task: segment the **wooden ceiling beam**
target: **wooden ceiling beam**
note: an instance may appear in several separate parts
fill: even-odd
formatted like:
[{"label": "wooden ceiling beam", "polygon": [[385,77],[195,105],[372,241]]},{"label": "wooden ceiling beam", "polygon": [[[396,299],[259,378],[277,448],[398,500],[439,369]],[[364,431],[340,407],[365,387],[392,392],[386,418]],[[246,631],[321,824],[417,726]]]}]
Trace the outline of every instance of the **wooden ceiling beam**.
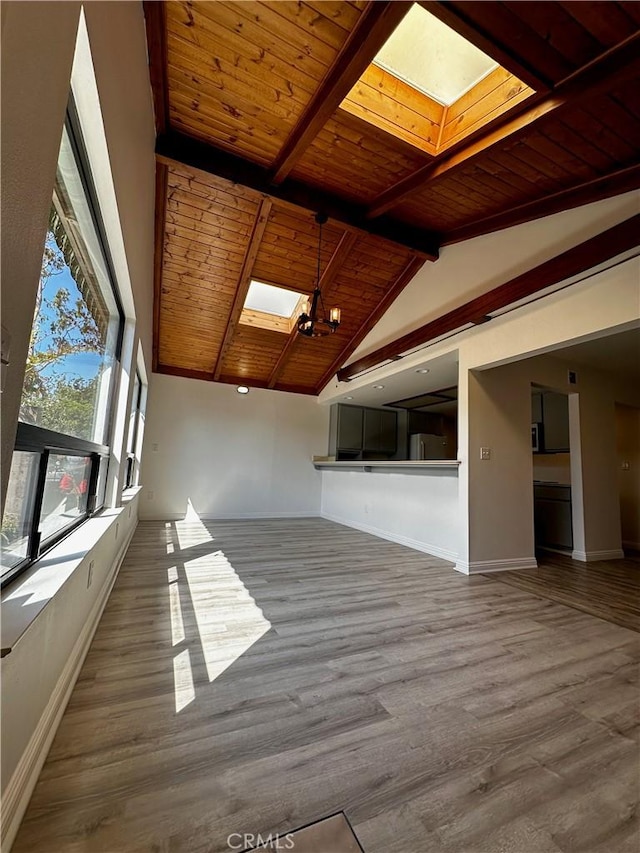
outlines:
[{"label": "wooden ceiling beam", "polygon": [[166,17],[165,4],[156,0],[144,0],[143,5],[148,48],[149,70],[153,96],[156,131],[157,135],[163,133],[169,128],[169,106],[167,73],[168,65]]},{"label": "wooden ceiling beam", "polygon": [[585,271],[638,245],[640,230],[640,215],[636,215],[598,235],[547,261],[407,334],[352,363],[338,372],[338,380],[347,381],[386,362],[400,358],[405,352],[424,346],[448,333],[452,334],[499,310]]},{"label": "wooden ceiling beam", "polygon": [[156,157],[158,161],[170,166],[186,166],[223,179],[231,183],[243,186],[263,196],[271,196],[307,211],[324,213],[338,224],[388,240],[411,250],[429,260],[436,260],[438,256],[439,235],[385,216],[370,222],[365,216],[365,207],[345,200],[296,180],[288,179],[278,186],[273,186],[265,168],[207,143],[176,131],[170,130],[159,136],[156,142]]},{"label": "wooden ceiling beam", "polygon": [[[208,371],[189,368],[184,368],[172,365],[160,364],[153,371],[157,373],[184,378],[194,379],[202,381],[214,381],[212,373]],[[229,374],[221,374],[216,381],[226,384],[239,385],[244,385],[251,388],[259,388],[263,389],[267,388],[267,383],[263,380],[255,380],[244,376],[240,376]],[[314,395],[315,391],[306,386],[291,385],[284,384],[273,389],[293,393]]]},{"label": "wooden ceiling beam", "polygon": [[226,327],[225,332],[213,373],[213,379],[217,381],[220,377],[224,359],[235,333],[249,288],[253,268],[267,224],[272,206],[270,198],[264,198],[259,207],[245,254],[238,282],[234,299]]},{"label": "wooden ceiling beam", "polygon": [[588,97],[592,98],[611,90],[640,73],[640,34],[636,33],[617,46],[612,48],[565,79],[549,94],[542,97],[534,96],[454,146],[444,155],[437,158],[401,180],[380,194],[367,209],[367,216],[373,219],[385,213],[438,177],[467,162],[508,137],[514,140],[531,131],[533,125],[553,112],[575,104]]},{"label": "wooden ceiling beam", "polygon": [[[339,242],[321,276],[319,286],[323,294],[323,298],[328,300],[332,293],[331,285],[335,280],[358,238],[357,234],[353,232],[345,232]],[[290,335],[272,371],[267,384],[267,388],[274,388],[281,373],[291,357],[295,349],[300,336],[296,325]]]},{"label": "wooden ceiling beam", "polygon": [[[554,82],[542,75],[534,68],[523,62],[516,45],[509,45],[497,41],[494,35],[480,27],[466,17],[461,9],[455,7],[449,2],[439,2],[428,0],[420,0],[419,5],[478,48],[537,92],[550,91]],[[540,37],[540,46],[543,51],[548,47]],[[535,33],[531,32],[530,37],[535,37]]]},{"label": "wooden ceiling beam", "polygon": [[452,230],[443,235],[442,245],[449,245],[498,231],[556,213],[617,195],[640,188],[640,163],[576,185],[569,188],[533,201],[506,210]]},{"label": "wooden ceiling beam", "polygon": [[271,170],[271,179],[274,184],[279,184],[284,180],[306,149],[339,106],[408,11],[413,3],[396,0],[370,0],[324,79],[304,110],[281,150]]},{"label": "wooden ceiling beam", "polygon": [[413,256],[409,260],[399,275],[389,288],[380,302],[343,349],[339,355],[325,372],[316,386],[316,394],[320,392],[353,353],[403,290],[415,276],[425,263],[425,259]]}]

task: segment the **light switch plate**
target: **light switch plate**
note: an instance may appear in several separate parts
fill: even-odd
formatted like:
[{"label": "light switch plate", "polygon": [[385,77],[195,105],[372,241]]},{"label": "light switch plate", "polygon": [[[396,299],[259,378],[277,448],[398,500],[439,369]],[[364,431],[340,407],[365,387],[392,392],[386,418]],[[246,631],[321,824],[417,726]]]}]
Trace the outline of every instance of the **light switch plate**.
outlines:
[{"label": "light switch plate", "polygon": [[481,447],[480,450],[480,459],[484,461],[492,459],[491,458],[491,449],[487,447]]}]

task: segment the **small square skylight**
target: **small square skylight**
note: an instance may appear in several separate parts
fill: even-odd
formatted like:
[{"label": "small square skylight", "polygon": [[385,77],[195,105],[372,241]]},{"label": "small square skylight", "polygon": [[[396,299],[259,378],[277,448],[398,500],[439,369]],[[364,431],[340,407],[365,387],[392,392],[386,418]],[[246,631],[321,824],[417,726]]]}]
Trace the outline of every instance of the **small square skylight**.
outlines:
[{"label": "small square skylight", "polygon": [[374,59],[374,63],[399,79],[445,106],[450,106],[498,66],[496,62],[419,5],[414,4]]},{"label": "small square skylight", "polygon": [[289,319],[293,316],[301,299],[302,294],[255,280],[251,280],[247,296],[244,305],[244,309],[261,312]]}]

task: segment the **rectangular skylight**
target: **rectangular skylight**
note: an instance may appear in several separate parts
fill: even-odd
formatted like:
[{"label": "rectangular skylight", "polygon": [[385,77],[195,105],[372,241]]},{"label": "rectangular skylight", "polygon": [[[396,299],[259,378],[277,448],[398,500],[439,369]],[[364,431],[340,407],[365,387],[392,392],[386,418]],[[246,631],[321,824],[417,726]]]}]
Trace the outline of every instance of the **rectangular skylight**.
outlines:
[{"label": "rectangular skylight", "polygon": [[244,305],[244,309],[261,312],[289,319],[293,316],[301,298],[302,294],[251,279],[249,290]]},{"label": "rectangular skylight", "polygon": [[496,62],[420,6],[414,4],[374,59],[374,64],[445,106],[450,106],[498,66]]}]

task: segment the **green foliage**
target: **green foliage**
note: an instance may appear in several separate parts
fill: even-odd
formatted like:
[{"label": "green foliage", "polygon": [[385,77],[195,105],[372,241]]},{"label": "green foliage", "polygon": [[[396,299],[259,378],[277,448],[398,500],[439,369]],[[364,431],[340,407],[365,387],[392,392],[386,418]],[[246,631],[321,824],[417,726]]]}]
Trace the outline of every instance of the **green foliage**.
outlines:
[{"label": "green foliage", "polygon": [[97,389],[98,377],[87,381],[78,378],[70,379],[57,377],[47,380],[45,394],[41,396],[38,411],[38,422],[43,424],[48,429],[82,437],[89,437],[92,433],[94,406],[97,395]]},{"label": "green foliage", "polygon": [[99,329],[88,307],[82,298],[73,299],[67,287],[60,287],[50,296],[47,286],[53,277],[60,274],[66,267],[64,257],[50,231],[47,237],[42,263],[37,301],[26,367],[20,416],[23,421],[40,424],[56,431],[87,437],[91,434],[98,377],[87,381],[67,375],[59,376],[54,368],[63,366],[64,358],[80,353],[104,353],[104,344]]}]

